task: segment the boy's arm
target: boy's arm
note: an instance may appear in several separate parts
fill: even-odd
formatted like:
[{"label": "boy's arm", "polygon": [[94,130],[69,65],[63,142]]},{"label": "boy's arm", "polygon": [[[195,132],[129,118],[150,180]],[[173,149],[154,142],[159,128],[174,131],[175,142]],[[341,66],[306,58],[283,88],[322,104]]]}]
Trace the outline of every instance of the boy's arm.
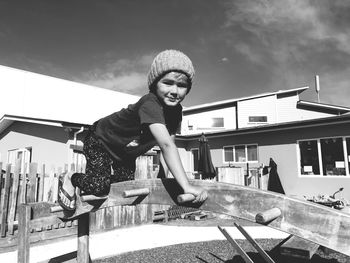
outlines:
[{"label": "boy's arm", "polygon": [[[160,161],[165,177],[168,177],[169,175],[169,170],[163,156],[163,154],[161,151],[160,156]],[[172,141],[175,143],[175,135],[170,135]]]},{"label": "boy's arm", "polygon": [[186,193],[190,193],[196,195],[196,201],[204,201],[207,197],[207,193],[200,188],[190,185],[182,164],[178,151],[177,147],[173,139],[170,135],[165,125],[158,123],[149,124],[149,128],[160,148],[166,165],[170,171],[184,191]]}]

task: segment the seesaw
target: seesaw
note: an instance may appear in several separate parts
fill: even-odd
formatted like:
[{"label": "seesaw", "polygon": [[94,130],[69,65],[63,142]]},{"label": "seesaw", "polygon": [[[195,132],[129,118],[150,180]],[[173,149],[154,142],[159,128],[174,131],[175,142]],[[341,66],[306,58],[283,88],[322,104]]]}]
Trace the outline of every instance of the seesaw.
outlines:
[{"label": "seesaw", "polygon": [[[56,222],[78,218],[78,234],[81,238],[83,232],[89,232],[89,221],[88,213],[105,207],[144,204],[161,204],[168,205],[179,204],[199,208],[204,210],[227,215],[266,225],[272,228],[277,229],[329,248],[346,255],[350,256],[350,214],[310,202],[292,198],[272,192],[237,185],[197,180],[191,180],[191,184],[203,187],[208,191],[208,198],[204,203],[198,204],[190,203],[195,196],[182,193],[181,189],[174,179],[154,179],[150,180],[137,180],[112,184],[108,198],[103,199],[92,196],[80,197],[77,212],[72,215],[65,215],[61,209],[48,203],[35,203],[27,205],[27,213],[31,212],[31,222],[26,224],[30,227],[36,227],[46,221],[56,220]],[[78,258],[79,256],[79,244],[78,246]],[[25,221],[22,214],[21,218]]]}]

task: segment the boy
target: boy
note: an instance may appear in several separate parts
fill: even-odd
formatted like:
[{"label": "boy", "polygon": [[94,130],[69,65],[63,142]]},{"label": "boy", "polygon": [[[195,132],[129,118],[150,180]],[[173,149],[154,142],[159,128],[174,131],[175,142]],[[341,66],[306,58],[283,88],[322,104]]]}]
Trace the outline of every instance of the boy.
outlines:
[{"label": "boy", "polygon": [[161,161],[166,173],[168,168],[185,193],[189,193],[195,196],[195,202],[203,202],[207,197],[207,192],[200,188],[190,184],[183,168],[175,142],[175,134],[180,128],[182,117],[182,108],[181,103],[191,89],[195,72],[191,60],[182,52],[175,50],[165,50],[157,55],[153,61],[148,77],[149,93],[140,98],[138,102],[99,120],[93,124],[84,141],[84,154],[87,160],[86,173],[67,174],[63,181],[59,181],[58,202],[65,210],[75,210],[75,187],[79,187],[85,194],[105,195],[109,192],[111,181],[111,165],[113,169],[113,182],[134,180],[135,159],[149,150],[158,143],[161,150]]}]

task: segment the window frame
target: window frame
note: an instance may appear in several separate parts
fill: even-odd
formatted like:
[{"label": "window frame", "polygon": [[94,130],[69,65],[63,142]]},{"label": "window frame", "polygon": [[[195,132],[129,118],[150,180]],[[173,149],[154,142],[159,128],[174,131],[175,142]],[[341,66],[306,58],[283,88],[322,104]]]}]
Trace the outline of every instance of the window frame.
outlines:
[{"label": "window frame", "polygon": [[[199,148],[191,148],[190,151],[190,167],[191,171],[195,172],[194,173],[198,172],[198,169],[195,169],[194,156],[193,152],[195,151],[197,152],[197,156],[199,157]],[[197,162],[198,164],[199,159],[199,158],[198,158]]]},{"label": "window frame", "polygon": [[[350,163],[350,159],[349,155],[350,153],[350,149],[347,149],[347,144],[346,139],[350,140],[350,136],[331,136],[329,137],[319,137],[315,138],[301,139],[296,141],[296,145],[298,176],[301,177],[314,178],[316,177],[321,178],[319,177],[336,178],[340,178],[349,177],[350,175],[349,169]],[[337,138],[341,138],[342,142],[342,146],[343,154],[345,169],[345,175],[337,174],[329,175],[331,174],[324,174],[323,171],[323,159],[321,145],[321,140],[330,139],[335,139]],[[301,155],[300,142],[306,142],[309,141],[315,141],[317,142],[318,166],[320,173],[318,174],[302,174],[301,169],[302,168],[301,161]]]},{"label": "window frame", "polygon": [[[254,163],[258,163],[259,161],[258,143],[253,143],[251,144],[243,144],[231,145],[227,145],[223,146],[222,151],[223,164],[239,164]],[[244,146],[245,154],[245,161],[236,161],[236,152],[235,147],[239,147]],[[256,146],[257,156],[257,160],[248,160],[248,146]],[[234,161],[226,161],[225,156],[225,148],[232,148],[233,160]]]}]

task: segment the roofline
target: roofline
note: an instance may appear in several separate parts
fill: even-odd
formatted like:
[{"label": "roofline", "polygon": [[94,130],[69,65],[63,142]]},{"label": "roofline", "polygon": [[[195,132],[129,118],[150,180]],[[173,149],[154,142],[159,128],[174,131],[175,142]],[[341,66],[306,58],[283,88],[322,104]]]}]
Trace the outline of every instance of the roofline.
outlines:
[{"label": "roofline", "polygon": [[295,92],[300,93],[304,91],[310,87],[308,86],[304,86],[306,87],[301,87],[293,89],[285,90],[281,90],[273,92],[268,92],[240,98],[218,101],[211,103],[207,103],[194,106],[186,107],[182,108],[184,113],[197,110],[203,109],[220,106],[228,104],[237,103],[235,102],[246,100],[262,97],[274,95],[290,93]]},{"label": "roofline", "polygon": [[300,99],[297,103],[297,105],[299,105],[311,107],[315,107],[324,109],[340,111],[345,112],[350,112],[350,108],[348,107],[340,106],[329,104],[316,102],[301,100]]},{"label": "roofline", "polygon": [[[261,133],[275,131],[276,131],[305,128],[314,127],[325,126],[329,125],[336,124],[350,123],[350,114],[344,114],[346,115],[341,115],[322,118],[316,119],[288,122],[276,124],[271,124],[245,128],[225,130],[226,131],[214,131],[206,133],[205,132],[205,136],[209,138],[225,137],[235,135],[241,135]],[[190,140],[197,139],[201,136],[202,133],[203,132],[189,135],[176,135],[176,139],[182,141],[186,141]]]},{"label": "roofline", "polygon": [[4,114],[2,118],[0,120],[0,126],[3,126],[1,125],[5,120],[10,121],[15,122],[13,121],[27,122],[40,124],[53,126],[62,127],[79,128],[83,126],[85,127],[89,127],[91,125],[87,124],[69,122],[58,120],[45,119],[32,117],[19,116],[15,115]]}]

